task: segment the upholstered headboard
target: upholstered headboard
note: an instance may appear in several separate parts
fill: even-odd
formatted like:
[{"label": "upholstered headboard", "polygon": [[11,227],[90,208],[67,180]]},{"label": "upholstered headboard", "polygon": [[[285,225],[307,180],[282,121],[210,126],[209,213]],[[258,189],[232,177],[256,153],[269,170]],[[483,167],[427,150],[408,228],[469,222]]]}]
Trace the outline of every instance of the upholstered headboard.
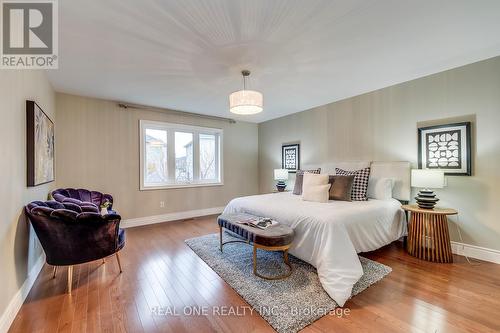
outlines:
[{"label": "upholstered headboard", "polygon": [[376,161],[371,163],[371,168],[370,177],[377,178],[390,178],[394,179],[393,197],[401,201],[409,201],[411,195],[410,176],[411,170],[410,163],[405,161],[397,162],[380,162]]},{"label": "upholstered headboard", "polygon": [[357,170],[365,168],[370,167],[371,161],[342,161],[340,162],[334,162],[322,164],[316,164],[306,165],[300,168],[305,170],[319,168],[321,168],[321,173],[335,175],[335,168],[340,168],[346,170]]},{"label": "upholstered headboard", "polygon": [[394,179],[393,197],[398,200],[403,201],[409,201],[411,196],[410,177],[410,163],[405,161],[376,161],[372,162],[368,161],[352,161],[350,162],[335,162],[324,164],[320,164],[316,165],[312,164],[303,167],[304,170],[321,167],[321,173],[335,174],[335,168],[341,168],[345,170],[357,170],[368,167],[371,167],[370,178],[390,178]]}]

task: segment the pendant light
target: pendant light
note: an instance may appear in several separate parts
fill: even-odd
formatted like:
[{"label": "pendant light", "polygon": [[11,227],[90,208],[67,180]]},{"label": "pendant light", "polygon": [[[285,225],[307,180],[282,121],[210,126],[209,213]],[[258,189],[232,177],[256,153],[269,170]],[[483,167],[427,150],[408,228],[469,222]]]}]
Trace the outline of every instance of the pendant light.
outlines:
[{"label": "pendant light", "polygon": [[230,112],[241,115],[250,115],[259,113],[263,111],[263,96],[260,92],[252,90],[247,90],[247,85],[246,81],[251,72],[247,70],[242,70],[243,82],[243,90],[241,90],[234,92],[229,95],[230,108]]}]

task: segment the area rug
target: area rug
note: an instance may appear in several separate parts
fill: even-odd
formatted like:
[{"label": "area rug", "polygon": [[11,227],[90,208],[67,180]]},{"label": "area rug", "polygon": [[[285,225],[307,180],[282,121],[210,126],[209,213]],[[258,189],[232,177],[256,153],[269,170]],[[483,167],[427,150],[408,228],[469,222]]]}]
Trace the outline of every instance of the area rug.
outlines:
[{"label": "area rug", "polygon": [[[233,243],[225,245],[222,254],[219,249],[219,234],[211,234],[205,236],[189,239],[184,242],[243,298],[278,332],[297,332],[325,315],[338,315],[334,309],[338,306],[334,300],[330,298],[321,285],[315,268],[307,263],[291,255],[290,262],[293,267],[293,272],[291,276],[283,280],[268,281],[253,275],[252,252],[252,247],[243,243]],[[392,268],[360,256],[364,274],[354,286],[352,296],[356,295],[383,278],[391,272]],[[282,253],[259,250],[257,258],[259,273],[271,276],[284,273],[287,268],[283,262]],[[225,233],[224,241],[231,240],[231,236]]]}]

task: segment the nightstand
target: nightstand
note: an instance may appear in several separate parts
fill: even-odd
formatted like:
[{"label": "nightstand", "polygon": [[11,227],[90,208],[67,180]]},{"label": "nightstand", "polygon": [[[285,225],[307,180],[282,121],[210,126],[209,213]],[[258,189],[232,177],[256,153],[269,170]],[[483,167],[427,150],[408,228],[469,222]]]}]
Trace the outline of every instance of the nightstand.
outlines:
[{"label": "nightstand", "polygon": [[434,262],[445,263],[452,263],[453,259],[447,221],[447,216],[459,214],[456,210],[452,209],[439,208],[431,209],[424,209],[420,208],[416,205],[403,205],[402,209],[411,213],[408,233],[407,248],[407,252],[411,255],[420,259]]}]

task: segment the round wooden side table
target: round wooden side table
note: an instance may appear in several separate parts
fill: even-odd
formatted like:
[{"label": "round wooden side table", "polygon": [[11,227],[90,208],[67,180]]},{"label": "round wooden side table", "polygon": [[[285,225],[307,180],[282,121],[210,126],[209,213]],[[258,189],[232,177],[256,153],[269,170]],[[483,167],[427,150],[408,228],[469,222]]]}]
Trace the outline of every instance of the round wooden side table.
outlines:
[{"label": "round wooden side table", "polygon": [[453,259],[447,221],[447,216],[459,214],[456,210],[452,209],[439,208],[431,209],[424,209],[420,208],[416,205],[403,205],[402,209],[411,213],[411,217],[409,225],[407,247],[407,252],[411,255],[420,259],[434,262],[445,263],[452,263]]}]

